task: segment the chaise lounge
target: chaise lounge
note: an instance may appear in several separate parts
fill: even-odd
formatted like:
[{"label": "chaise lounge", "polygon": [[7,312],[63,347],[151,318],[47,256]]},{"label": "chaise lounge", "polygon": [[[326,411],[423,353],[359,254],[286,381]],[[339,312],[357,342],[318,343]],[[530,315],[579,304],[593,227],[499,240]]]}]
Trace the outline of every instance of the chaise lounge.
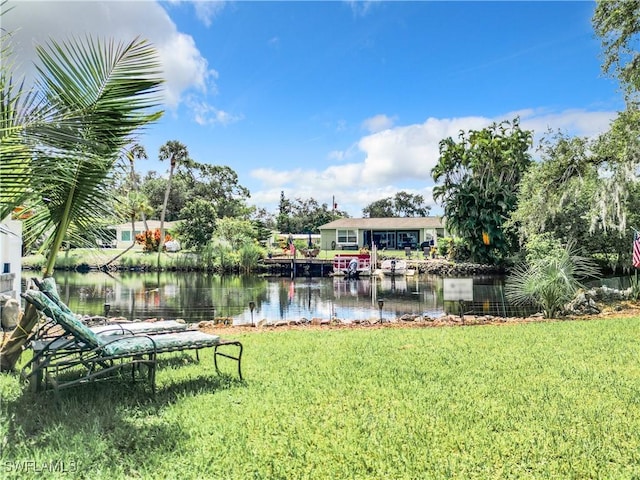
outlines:
[{"label": "chaise lounge", "polygon": [[[232,340],[222,341],[219,336],[191,330],[163,333],[128,330],[128,324],[120,324],[116,328],[95,332],[82,322],[61,302],[51,299],[56,297],[55,290],[49,291],[28,290],[22,296],[42,314],[49,318],[64,331],[61,335],[32,341],[33,357],[23,369],[23,376],[29,380],[34,390],[49,389],[58,390],[85,383],[106,379],[129,370],[133,380],[146,367],[147,377],[155,394],[155,378],[158,354],[190,350],[195,350],[197,360],[199,349],[214,348],[214,367],[219,375],[218,356],[234,360],[238,365],[238,376],[242,381],[241,362],[243,347],[239,341]],[[217,349],[228,346],[236,347],[235,355]]]}]

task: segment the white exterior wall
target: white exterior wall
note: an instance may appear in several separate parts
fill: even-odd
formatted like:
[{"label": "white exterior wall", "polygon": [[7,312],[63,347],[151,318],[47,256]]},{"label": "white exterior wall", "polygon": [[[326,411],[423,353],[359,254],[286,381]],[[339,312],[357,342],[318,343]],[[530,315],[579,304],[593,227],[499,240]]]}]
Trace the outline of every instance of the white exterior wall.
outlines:
[{"label": "white exterior wall", "polygon": [[18,299],[21,292],[21,270],[22,248],[22,225],[21,221],[7,218],[3,220],[0,226],[0,294],[9,295]]}]

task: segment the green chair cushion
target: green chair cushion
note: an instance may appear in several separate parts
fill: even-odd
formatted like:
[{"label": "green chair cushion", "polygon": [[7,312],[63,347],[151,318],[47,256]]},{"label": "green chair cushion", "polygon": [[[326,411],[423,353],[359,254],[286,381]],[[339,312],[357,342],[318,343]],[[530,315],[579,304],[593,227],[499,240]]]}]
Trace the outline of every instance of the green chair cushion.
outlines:
[{"label": "green chair cushion", "polygon": [[27,290],[24,295],[26,300],[33,304],[46,315],[50,317],[66,331],[72,334],[77,340],[82,342],[92,348],[99,346],[104,343],[98,337],[95,333],[73,314],[63,311],[59,305],[42,292],[37,290]]},{"label": "green chair cushion", "polygon": [[146,336],[137,335],[133,336],[127,336],[115,339],[104,346],[104,352],[113,356],[117,356],[135,353],[151,353],[155,349],[157,353],[190,349],[212,347],[216,345],[220,342],[220,337],[216,335],[212,335],[197,331],[186,331],[179,332]]}]

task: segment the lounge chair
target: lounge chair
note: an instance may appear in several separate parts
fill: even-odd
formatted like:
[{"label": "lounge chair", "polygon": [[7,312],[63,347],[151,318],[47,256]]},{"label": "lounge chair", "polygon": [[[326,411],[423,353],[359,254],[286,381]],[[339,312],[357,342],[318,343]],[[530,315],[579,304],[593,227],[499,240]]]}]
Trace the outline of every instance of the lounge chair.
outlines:
[{"label": "lounge chair", "polygon": [[[98,335],[71,313],[64,310],[43,291],[28,290],[22,296],[40,312],[54,321],[65,332],[61,335],[50,339],[32,341],[33,357],[23,369],[23,376],[30,381],[34,390],[53,388],[55,391],[81,384],[108,378],[130,369],[132,379],[146,367],[148,379],[155,394],[155,378],[158,354],[190,350],[195,350],[197,359],[200,348],[214,348],[214,367],[219,374],[218,356],[235,360],[238,365],[238,376],[242,380],[241,361],[243,346],[239,341],[232,340],[222,341],[219,336],[191,330],[170,333],[144,334],[126,330],[124,326],[119,327],[119,334],[104,332]],[[223,346],[233,346],[237,348],[237,356],[217,350]]]},{"label": "lounge chair", "polygon": [[[149,321],[121,322],[112,322],[104,323],[107,319],[105,318],[101,324],[88,327],[97,335],[134,334],[148,334],[171,333],[181,331],[185,331],[187,327],[186,323],[171,320]],[[40,281],[35,278],[32,279],[38,288],[48,297],[59,306],[62,311],[73,314],[71,310],[60,298],[58,294],[54,279],[50,277]],[[52,319],[39,327],[32,335],[31,340],[37,342],[36,345],[40,345],[44,342],[53,337],[59,337],[59,331],[51,333],[51,329],[57,325]],[[57,343],[52,346],[56,347],[66,340],[60,338]]]}]

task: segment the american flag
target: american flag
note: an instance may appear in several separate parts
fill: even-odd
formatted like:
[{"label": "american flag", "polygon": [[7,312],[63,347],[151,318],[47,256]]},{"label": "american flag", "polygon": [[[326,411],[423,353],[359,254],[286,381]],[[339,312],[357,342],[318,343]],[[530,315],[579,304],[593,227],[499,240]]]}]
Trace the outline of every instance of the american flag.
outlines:
[{"label": "american flag", "polygon": [[640,268],[640,232],[636,231],[634,235],[632,264],[636,268]]}]

